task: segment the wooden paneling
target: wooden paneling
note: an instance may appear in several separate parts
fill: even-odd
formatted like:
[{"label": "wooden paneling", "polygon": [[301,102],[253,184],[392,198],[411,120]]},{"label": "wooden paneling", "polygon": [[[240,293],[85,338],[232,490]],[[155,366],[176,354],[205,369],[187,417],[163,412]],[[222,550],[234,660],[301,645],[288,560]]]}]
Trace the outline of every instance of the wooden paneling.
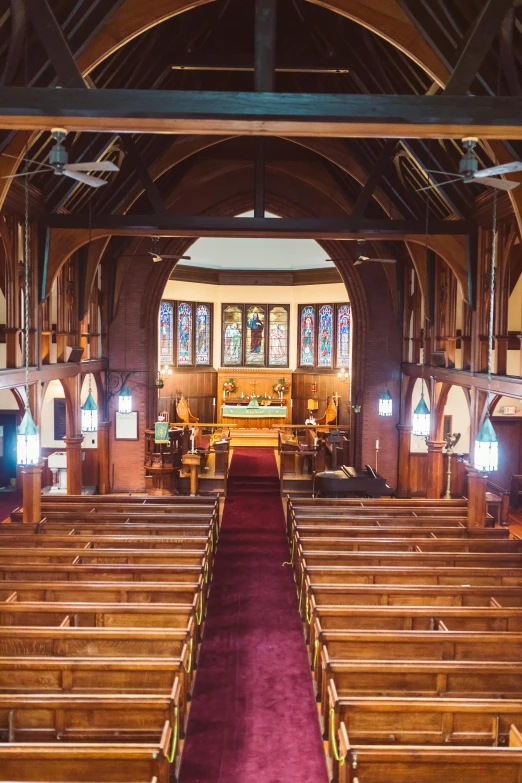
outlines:
[{"label": "wooden paneling", "polygon": [[[99,482],[98,451],[95,447],[88,449],[82,449],[82,486],[93,486],[97,487]],[[42,470],[42,487],[52,486],[52,473],[48,466],[46,458],[51,454],[57,451],[65,450],[64,447],[57,446],[55,447],[41,447],[41,455],[44,460]]]},{"label": "wooden paneling", "polygon": [[307,269],[290,271],[256,270],[223,270],[194,267],[178,263],[169,278],[173,280],[219,285],[259,285],[282,286],[316,285],[342,282],[342,278],[336,268],[318,269]]},{"label": "wooden paneling", "polygon": [[339,396],[339,424],[350,426],[351,401],[350,394],[351,381],[340,382],[337,370],[323,371],[319,372],[295,371],[292,375],[292,386],[293,412],[292,423],[304,423],[308,415],[307,399],[314,397],[312,390],[312,383],[317,383],[317,391],[315,396],[319,403],[317,417],[324,416],[328,397],[337,392]]},{"label": "wooden paneling", "polygon": [[522,419],[509,419],[505,417],[492,417],[492,422],[499,440],[499,470],[491,473],[490,477],[493,482],[506,489],[510,489],[512,475],[520,474],[522,449]]},{"label": "wooden paneling", "polygon": [[217,399],[217,372],[213,369],[184,371],[173,368],[173,374],[165,379],[164,389],[160,390],[158,402],[158,411],[168,410],[170,421],[175,421],[175,398],[182,393],[187,399],[191,412],[202,422],[212,423],[214,414],[213,399]]},{"label": "wooden paneling", "polygon": [[[257,395],[263,395],[266,393],[275,399],[276,395],[272,388],[276,382],[284,377],[290,390],[284,396],[288,406],[293,393],[292,386],[292,373],[286,369],[282,368],[225,368],[219,370],[217,389],[218,392],[217,397],[218,412],[220,411],[221,405],[224,401],[223,394],[223,383],[230,378],[235,378],[237,389],[236,395],[244,392],[245,396],[250,395],[254,390]],[[281,423],[291,423],[290,420],[281,419]],[[232,403],[234,399],[234,395],[232,395]]]},{"label": "wooden paneling", "polygon": [[[427,453],[410,452],[410,486],[412,496],[416,496],[425,497],[427,488],[427,471],[428,457]],[[455,453],[452,458],[452,466],[451,489],[452,496],[457,497],[466,495],[467,489],[467,483],[464,462],[458,462]],[[443,495],[446,491],[447,471],[447,455],[443,454]],[[468,455],[464,455],[464,459],[468,459]]]}]

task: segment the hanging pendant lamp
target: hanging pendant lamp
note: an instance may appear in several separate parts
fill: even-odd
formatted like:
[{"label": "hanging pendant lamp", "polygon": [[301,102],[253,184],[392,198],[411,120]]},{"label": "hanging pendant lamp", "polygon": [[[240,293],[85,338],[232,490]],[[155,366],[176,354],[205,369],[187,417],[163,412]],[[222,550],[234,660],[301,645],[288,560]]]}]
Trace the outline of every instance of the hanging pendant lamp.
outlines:
[{"label": "hanging pendant lamp", "polygon": [[498,438],[490,420],[488,413],[475,441],[475,450],[474,465],[476,470],[487,473],[498,470],[498,458],[499,454],[498,447]]},{"label": "hanging pendant lamp", "polygon": [[119,407],[118,409],[120,413],[128,413],[132,412],[132,396],[129,388],[127,384],[128,383],[124,383],[119,393]]},{"label": "hanging pendant lamp", "polygon": [[422,386],[421,398],[414,411],[413,417],[412,435],[419,436],[425,437],[430,435],[430,411],[424,399],[424,389]]},{"label": "hanging pendant lamp", "polygon": [[378,410],[379,416],[384,417],[391,417],[393,409],[393,403],[392,398],[389,391],[387,387],[386,387],[381,395],[379,399],[379,406]]},{"label": "hanging pendant lamp", "polygon": [[[35,466],[39,464],[40,458],[40,448],[38,428],[32,417],[29,405],[29,333],[30,301],[29,282],[30,278],[29,271],[30,258],[29,245],[29,177],[25,176],[25,214],[24,237],[24,270],[25,274],[24,297],[24,353],[25,375],[25,412],[21,423],[17,430],[17,465],[22,466]],[[28,153],[26,148],[26,158]]]}]

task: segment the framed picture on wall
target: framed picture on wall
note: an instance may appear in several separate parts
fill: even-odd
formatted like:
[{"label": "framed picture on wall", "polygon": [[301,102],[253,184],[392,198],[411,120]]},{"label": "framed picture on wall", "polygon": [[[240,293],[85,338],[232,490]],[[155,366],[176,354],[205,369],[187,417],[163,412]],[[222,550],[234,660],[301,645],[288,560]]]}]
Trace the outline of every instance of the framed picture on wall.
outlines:
[{"label": "framed picture on wall", "polygon": [[115,412],[115,440],[138,440],[138,414],[137,410],[132,412],[126,413]]},{"label": "framed picture on wall", "polygon": [[64,398],[54,398],[54,440],[57,441],[62,440],[66,435],[66,402]]}]

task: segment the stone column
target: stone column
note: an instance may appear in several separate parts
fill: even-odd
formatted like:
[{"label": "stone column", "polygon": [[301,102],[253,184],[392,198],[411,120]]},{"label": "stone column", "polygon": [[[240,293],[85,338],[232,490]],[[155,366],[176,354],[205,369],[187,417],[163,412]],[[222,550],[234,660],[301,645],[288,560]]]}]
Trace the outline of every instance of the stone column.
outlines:
[{"label": "stone column", "polygon": [[83,440],[83,435],[76,435],[63,438],[66,445],[67,465],[67,495],[81,495],[82,491],[82,453],[81,448]]},{"label": "stone column", "polygon": [[108,494],[110,491],[110,466],[109,443],[110,421],[98,422],[98,444],[97,448],[98,452],[99,482],[99,486],[98,490],[100,494]]},{"label": "stone column", "polygon": [[468,482],[468,496],[467,519],[467,524],[469,528],[473,527],[484,528],[486,525],[487,507],[486,502],[486,487],[488,475],[476,470],[473,466],[466,466],[466,470]]},{"label": "stone column", "polygon": [[442,494],[443,486],[443,456],[442,452],[445,445],[445,441],[427,440],[428,452],[427,479],[427,492],[426,497],[431,498],[440,499]]},{"label": "stone column", "polygon": [[37,465],[31,466],[26,466],[21,469],[22,477],[23,505],[23,523],[30,524],[38,524],[41,520],[41,497],[42,481],[41,477],[42,471],[42,462]]},{"label": "stone column", "polygon": [[397,428],[399,435],[399,453],[398,466],[397,489],[396,491],[397,497],[406,498],[411,497],[410,472],[410,459],[411,437],[412,425],[398,424]]}]

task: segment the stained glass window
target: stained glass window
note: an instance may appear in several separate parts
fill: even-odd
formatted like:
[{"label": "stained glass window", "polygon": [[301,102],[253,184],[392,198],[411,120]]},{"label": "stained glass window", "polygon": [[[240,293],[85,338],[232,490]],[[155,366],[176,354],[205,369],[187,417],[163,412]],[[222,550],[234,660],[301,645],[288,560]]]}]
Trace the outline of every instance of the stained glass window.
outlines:
[{"label": "stained glass window", "polygon": [[177,361],[178,365],[188,365],[192,364],[192,335],[193,331],[192,314],[192,305],[185,303],[179,303],[178,308],[178,357]]},{"label": "stained glass window", "polygon": [[210,365],[210,341],[211,337],[210,320],[210,311],[208,305],[198,305],[196,312],[196,364],[201,365]]},{"label": "stained glass window", "polygon": [[338,307],[337,316],[337,367],[349,367],[350,359],[350,343],[351,321],[351,312],[349,304],[345,304]]},{"label": "stained glass window", "polygon": [[306,306],[302,308],[300,323],[300,366],[313,366],[315,362],[315,311],[313,306]]},{"label": "stained glass window", "polygon": [[288,366],[288,311],[285,307],[279,306],[272,306],[269,312],[269,366]]},{"label": "stained glass window", "polygon": [[246,365],[250,365],[265,366],[265,317],[266,313],[264,308],[260,306],[255,305],[247,307],[246,314],[246,344],[245,361]]},{"label": "stained glass window", "polygon": [[333,307],[330,305],[324,305],[319,308],[318,331],[318,365],[325,367],[333,367]]},{"label": "stained glass window", "polygon": [[162,300],[160,307],[159,319],[160,341],[160,364],[173,364],[173,349],[174,345],[173,340],[173,306],[168,302]]},{"label": "stained glass window", "polygon": [[243,335],[242,312],[242,308],[236,305],[229,305],[224,309],[223,316],[224,339],[223,352],[223,365],[242,365],[242,339]]}]

